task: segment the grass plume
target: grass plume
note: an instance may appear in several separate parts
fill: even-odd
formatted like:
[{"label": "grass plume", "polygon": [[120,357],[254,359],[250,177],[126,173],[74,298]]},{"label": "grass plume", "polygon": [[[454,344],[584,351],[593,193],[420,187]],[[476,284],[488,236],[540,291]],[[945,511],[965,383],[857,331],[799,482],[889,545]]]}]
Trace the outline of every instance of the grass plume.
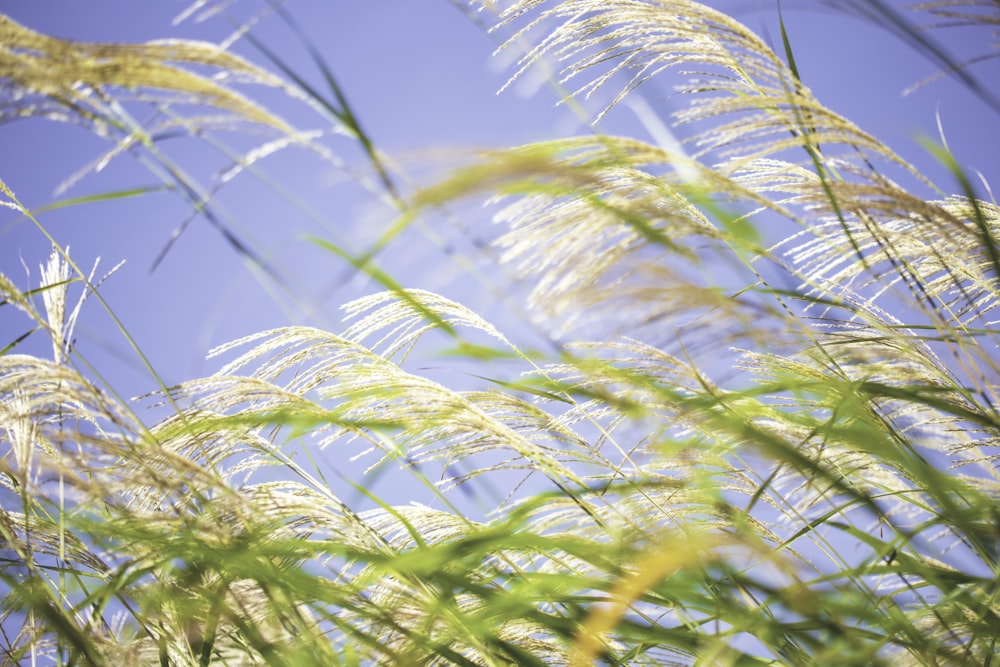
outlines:
[{"label": "grass plume", "polygon": [[[737,665],[986,665],[997,658],[1000,515],[996,244],[1000,207],[980,194],[948,151],[938,151],[956,177],[954,194],[924,198],[927,180],[895,152],[814,97],[794,66],[794,34],[784,33],[784,58],[734,18],[699,3],[682,0],[519,0],[500,9],[496,24],[511,49],[530,42],[513,76],[551,58],[574,96],[607,95],[600,120],[650,80],[676,69],[688,104],[671,121],[693,129],[689,153],[635,137],[594,133],[496,151],[434,186],[401,195],[333,78],[340,122],[346,123],[406,220],[462,198],[493,197],[499,262],[528,289],[528,308],[555,345],[550,356],[523,350],[515,336],[454,300],[403,284],[323,238],[333,260],[376,275],[387,290],[348,304],[343,331],[293,325],[244,337],[212,352],[225,361],[217,373],[156,392],[170,415],[145,425],[126,404],[94,381],[72,346],[69,289],[77,279],[63,253],[54,254],[39,285],[23,288],[0,275],[3,304],[24,312],[54,340],[53,360],[20,354],[9,344],[0,358],[0,577],[3,665],[42,659],[62,664]],[[243,94],[168,63],[194,63],[270,83],[274,76],[213,46],[188,44],[92,45],[45,38],[3,18],[3,85],[35,101],[3,107],[5,114],[106,118],[116,96],[147,87],[291,132]],[[419,351],[439,343],[504,361],[503,373],[472,389],[446,386],[418,364]],[[327,479],[319,462],[353,459],[425,485],[427,502],[391,505],[362,486]],[[465,493],[504,488],[486,515],[470,511]],[[992,21],[970,11],[962,21]]]}]

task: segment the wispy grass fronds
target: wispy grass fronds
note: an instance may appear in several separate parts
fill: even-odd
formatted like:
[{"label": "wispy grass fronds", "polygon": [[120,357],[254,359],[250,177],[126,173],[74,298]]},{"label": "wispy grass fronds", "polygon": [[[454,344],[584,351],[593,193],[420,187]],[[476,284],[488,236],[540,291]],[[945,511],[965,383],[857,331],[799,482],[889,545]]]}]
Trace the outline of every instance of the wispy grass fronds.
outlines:
[{"label": "wispy grass fronds", "polygon": [[102,125],[119,115],[110,110],[118,99],[113,89],[166,94],[163,103],[188,103],[210,105],[260,123],[287,130],[284,123],[245,96],[222,84],[217,77],[208,77],[170,63],[210,68],[233,79],[278,86],[280,81],[244,60],[209,43],[177,40],[132,45],[72,42],[36,33],[5,16],[0,19],[0,41],[3,45],[0,55],[0,76],[6,89],[0,119],[40,115],[61,120],[84,119]]},{"label": "wispy grass fronds", "polygon": [[[404,287],[362,258],[318,240],[392,289],[347,305],[348,322],[339,334],[301,325],[252,334],[215,351],[227,360],[218,373],[159,392],[173,413],[150,428],[75,371],[61,326],[46,324],[56,343],[55,362],[10,353],[0,356],[0,429],[3,452],[4,617],[8,663],[36,654],[61,662],[195,664],[515,664],[932,665],[987,664],[997,659],[1000,519],[997,245],[1000,209],[977,193],[950,153],[938,151],[956,177],[955,194],[924,198],[897,180],[930,185],[892,151],[814,97],[796,72],[790,35],[780,56],[737,21],[695,2],[658,0],[511,2],[499,21],[517,40],[536,39],[518,73],[545,57],[557,57],[582,96],[614,86],[605,114],[649,79],[673,68],[692,103],[673,120],[693,127],[694,157],[630,137],[577,137],[495,152],[412,199],[403,219],[462,196],[497,196],[500,261],[529,288],[531,308],[558,351],[551,359],[521,351],[516,336],[451,299]],[[489,387],[451,388],[419,361],[436,342],[504,363],[461,376],[489,381]],[[65,300],[66,268],[57,261],[47,270],[46,317],[7,278],[1,283],[7,300],[47,321],[72,323]],[[389,505],[364,483],[384,472],[422,485],[424,503]],[[359,481],[325,477],[365,455],[370,465]],[[486,513],[467,510],[466,497],[497,490]],[[367,506],[355,509],[344,498],[361,492]]]}]

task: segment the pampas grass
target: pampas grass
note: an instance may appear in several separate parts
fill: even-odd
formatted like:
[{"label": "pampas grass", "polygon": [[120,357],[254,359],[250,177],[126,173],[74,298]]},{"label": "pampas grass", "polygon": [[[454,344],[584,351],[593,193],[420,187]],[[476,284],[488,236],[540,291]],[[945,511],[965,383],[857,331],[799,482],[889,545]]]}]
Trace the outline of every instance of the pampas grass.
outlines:
[{"label": "pampas grass", "polygon": [[[510,50],[530,41],[513,76],[548,58],[575,97],[608,93],[604,116],[647,81],[677,68],[690,103],[673,121],[698,127],[687,150],[598,133],[496,151],[439,184],[394,200],[406,221],[461,198],[491,196],[498,204],[499,260],[530,289],[528,308],[559,345],[552,357],[522,349],[495,323],[451,299],[398,284],[370,261],[325,245],[390,289],[347,305],[348,324],[337,333],[299,325],[250,335],[212,352],[226,360],[217,373],[156,392],[169,417],[148,425],[94,378],[72,348],[71,287],[92,296],[99,286],[59,249],[30,288],[2,275],[3,302],[24,312],[54,341],[51,361],[6,350],[0,358],[2,663],[118,664],[803,665],[989,664],[996,659],[998,556],[998,362],[996,356],[1000,207],[980,194],[944,147],[935,149],[956,176],[956,193],[927,199],[889,177],[886,169],[926,185],[919,171],[812,95],[797,73],[789,35],[780,54],[733,18],[698,3],[681,0],[520,0],[497,11]],[[116,95],[135,89],[219,108],[295,142],[311,142],[236,90],[183,69],[192,63],[279,86],[273,74],[205,44],[93,45],[53,40],[4,19],[5,87],[32,102],[5,105],[3,113],[68,118],[101,129],[114,124]],[[314,461],[350,459],[424,483],[428,502],[390,506],[362,486],[363,508],[352,507]],[[453,388],[428,376],[411,357],[432,342],[445,341],[472,363],[502,358],[501,371],[476,388]],[[485,517],[470,511],[464,493],[479,488],[505,489]],[[380,170],[388,169],[348,107],[338,113]],[[957,9],[963,22],[993,21],[992,15]],[[31,216],[5,187],[5,206]],[[945,2],[924,8],[949,17]],[[143,137],[132,128],[121,145]]]}]

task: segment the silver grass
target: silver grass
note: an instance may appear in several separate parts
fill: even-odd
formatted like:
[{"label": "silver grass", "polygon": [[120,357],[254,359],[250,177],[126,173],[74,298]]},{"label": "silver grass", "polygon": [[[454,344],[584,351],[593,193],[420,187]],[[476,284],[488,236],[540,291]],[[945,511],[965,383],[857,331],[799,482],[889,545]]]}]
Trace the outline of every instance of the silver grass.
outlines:
[{"label": "silver grass", "polygon": [[[300,326],[249,335],[213,352],[231,358],[217,374],[158,392],[170,415],[151,428],[75,368],[68,299],[69,264],[56,256],[44,271],[43,309],[2,276],[3,297],[44,325],[54,345],[54,361],[9,353],[0,356],[1,538],[14,558],[3,565],[7,664],[28,657],[96,663],[245,664],[773,664],[985,664],[996,655],[998,371],[995,353],[998,207],[970,190],[928,201],[882,172],[927,185],[896,153],[816,100],[785,61],[739,22],[695,2],[658,0],[527,0],[506,5],[498,29],[513,30],[511,45],[534,39],[515,77],[544,58],[555,58],[578,96],[610,94],[603,116],[649,79],[675,68],[692,103],[674,119],[693,126],[694,158],[632,139],[594,135],[487,154],[479,164],[412,198],[417,209],[483,191],[501,198],[499,249],[558,341],[559,359],[538,360],[469,308],[426,291],[395,289],[353,302],[341,334]],[[207,45],[159,44],[119,48],[46,39],[8,21],[8,88],[31,100],[6,112],[47,115],[83,104],[83,119],[111,117],[115,86],[155,88],[285,129],[246,99],[166,63],[198,63],[270,81],[255,68]],[[293,442],[318,455],[375,456],[369,471],[395,465],[430,480],[435,504],[353,510],[322,475],[290,454]],[[438,341],[492,347],[517,369],[489,389],[452,389],[428,377],[413,360]],[[455,505],[456,492],[518,479],[488,515],[474,520]],[[94,67],[94,58],[154,64],[146,79]]]},{"label": "silver grass", "polygon": [[223,72],[229,77],[277,86],[279,81],[243,60],[208,43],[188,41],[167,41],[138,45],[105,44],[72,42],[43,35],[18,24],[5,16],[0,19],[0,75],[7,93],[0,117],[7,119],[18,116],[43,115],[69,119],[75,116],[99,123],[115,116],[101,96],[110,86],[138,90],[155,89],[173,92],[178,98],[163,100],[207,104],[234,112],[251,120],[285,129],[283,123],[243,96],[210,79],[166,63],[175,62],[207,66]]}]

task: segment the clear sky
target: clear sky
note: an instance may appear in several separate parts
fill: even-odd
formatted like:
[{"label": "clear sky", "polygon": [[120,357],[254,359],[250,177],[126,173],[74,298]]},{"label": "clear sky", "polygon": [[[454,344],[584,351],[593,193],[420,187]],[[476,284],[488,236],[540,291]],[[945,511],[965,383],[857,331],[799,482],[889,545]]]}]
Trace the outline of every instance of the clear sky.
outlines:
[{"label": "clear sky", "polygon": [[[287,293],[257,276],[204,217],[189,219],[190,205],[171,192],[40,213],[39,220],[83,267],[100,257],[104,268],[124,263],[101,291],[167,384],[212,373],[217,364],[203,359],[211,347],[260,330],[299,322],[337,330],[341,303],[379,288],[306,240],[315,235],[361,251],[395,220],[395,211],[330,163],[292,149],[260,161],[261,178],[244,173],[222,188],[215,199],[227,225],[274,266],[290,289]],[[429,182],[476,150],[588,132],[587,126],[546,87],[527,79],[497,96],[512,69],[508,61],[490,56],[498,42],[448,0],[292,0],[286,7],[326,59],[374,143],[401,164],[409,181],[399,180],[404,190]],[[997,114],[952,80],[939,80],[904,97],[903,90],[933,74],[937,68],[882,29],[811,0],[782,4],[800,72],[817,97],[890,145],[949,192],[956,188],[915,139],[920,135],[935,137],[937,113],[958,160],[997,182],[999,137],[981,129],[996,127]],[[451,218],[429,217],[379,263],[402,284],[441,291],[490,316],[505,332],[531,340],[514,304],[517,288],[489,266],[495,254],[481,245],[497,233],[482,208],[454,208]],[[29,209],[57,200],[156,184],[158,179],[130,155],[119,156],[97,174],[87,168],[112,145],[75,126],[31,119],[0,125],[0,175]],[[0,10],[33,29],[65,38],[94,41],[140,41],[165,38],[224,39],[233,29],[226,17],[172,24],[187,1],[136,2],[132,0],[0,0]],[[76,341],[82,354],[126,396],[139,395],[156,386],[95,301],[85,310]],[[0,208],[0,270],[20,285],[35,286],[50,245],[36,228],[10,210]],[[189,138],[163,141],[163,150],[207,187],[232,162],[219,151]],[[253,34],[318,86],[322,81],[295,34],[276,16],[264,17]],[[773,0],[721,0],[714,3],[780,47],[780,34]],[[268,107],[302,129],[333,129],[320,117],[276,93],[248,87],[248,94],[263,93]],[[667,77],[642,87],[642,100],[664,119],[681,105]],[[366,171],[365,162],[351,139],[331,134],[324,142],[354,170]],[[961,57],[987,52],[987,33],[978,45],[945,30],[933,34]],[[0,346],[26,331],[29,323],[11,308],[0,309]],[[603,131],[646,134],[624,106],[609,117]],[[245,0],[232,6],[231,19],[242,20],[257,13],[263,3]],[[226,146],[246,150],[257,141],[231,134],[219,134]],[[268,62],[244,39],[232,48],[263,66]],[[1000,84],[996,64],[972,70],[986,83]],[[46,354],[48,343],[37,335],[18,350]],[[184,230],[154,271],[154,262],[180,227]],[[58,187],[81,170],[87,172],[62,193]],[[277,182],[291,194],[277,193],[268,183]]]},{"label": "clear sky", "polygon": [[[375,288],[302,239],[307,234],[336,240],[356,251],[394,220],[394,211],[357,186],[352,177],[302,152],[289,151],[262,162],[259,168],[311,206],[308,215],[246,173],[225,187],[216,199],[234,230],[273,262],[308,303],[295,306],[269,294],[219,234],[203,218],[192,221],[153,273],[152,264],[191,209],[173,192],[44,213],[38,219],[86,266],[98,255],[106,268],[126,259],[126,263],[104,287],[106,296],[168,383],[211,372],[202,360],[209,347],[257,330],[300,321],[336,328],[341,303]],[[448,2],[319,2],[304,0],[288,7],[328,60],[367,131],[381,149],[401,161],[415,180],[430,182],[424,163],[436,174],[458,154],[472,154],[478,148],[528,142],[582,129],[569,111],[554,108],[552,95],[496,94],[507,74],[490,61],[496,42]],[[62,194],[56,188],[110,148],[109,143],[73,126],[32,119],[0,126],[0,173],[22,202],[33,209],[59,199],[158,183],[157,179],[129,156],[120,157],[99,173],[89,173]],[[174,28],[171,21],[187,3],[137,3],[99,0],[92,3],[0,2],[12,18],[40,31],[73,39],[135,41],[169,37],[224,39],[232,30],[222,17],[200,24],[189,20]],[[127,394],[151,389],[149,377],[135,366],[134,358],[94,303],[81,324],[80,346],[86,338],[94,365],[120,375]],[[10,212],[0,217],[0,267],[13,279],[23,278],[22,261],[36,274],[48,251],[44,235]],[[191,138],[165,141],[163,150],[207,187],[231,161]],[[255,34],[315,82],[322,83],[296,38],[275,16],[257,26]],[[454,271],[440,265],[440,258],[413,255],[396,259],[390,271],[426,288],[439,288],[454,279]],[[330,123],[275,93],[256,87],[246,92],[266,94],[268,107],[305,129],[331,130]],[[326,143],[354,169],[366,168],[353,141],[334,135]],[[25,327],[14,314],[3,313],[3,339],[11,338]],[[255,2],[235,6],[233,16],[243,18],[260,9]],[[233,134],[219,134],[220,140],[244,148],[255,144]],[[239,43],[233,48],[263,64],[264,60],[249,44]]]}]

